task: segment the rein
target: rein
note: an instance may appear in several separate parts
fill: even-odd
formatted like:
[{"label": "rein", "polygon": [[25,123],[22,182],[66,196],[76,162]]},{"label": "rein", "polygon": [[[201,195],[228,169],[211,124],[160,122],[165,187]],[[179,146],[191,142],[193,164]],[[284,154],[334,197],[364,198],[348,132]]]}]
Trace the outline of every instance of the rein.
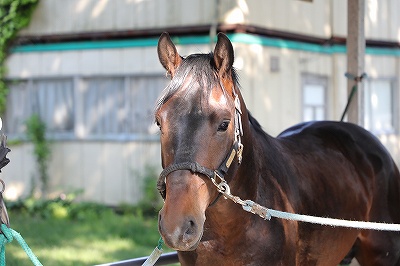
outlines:
[{"label": "rein", "polygon": [[[243,132],[241,118],[241,114],[240,101],[237,95],[235,93],[235,118],[234,122],[235,128],[235,139],[233,144],[231,150],[217,169],[215,170],[205,167],[196,162],[185,162],[172,164],[165,168],[161,173],[157,182],[157,188],[163,199],[165,199],[166,195],[166,179],[169,174],[175,171],[180,170],[188,170],[193,173],[197,173],[202,174],[208,177],[213,183],[215,185],[222,183],[226,183],[225,177],[235,157],[237,156],[239,165],[241,163],[242,159],[243,144],[241,142],[241,136],[243,136]],[[210,205],[214,204],[218,200],[218,196]]]}]

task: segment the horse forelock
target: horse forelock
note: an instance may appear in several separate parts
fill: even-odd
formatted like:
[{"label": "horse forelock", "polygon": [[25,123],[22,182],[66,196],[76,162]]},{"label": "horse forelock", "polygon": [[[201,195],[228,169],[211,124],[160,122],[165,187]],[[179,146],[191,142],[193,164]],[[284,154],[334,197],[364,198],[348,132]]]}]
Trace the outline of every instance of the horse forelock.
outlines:
[{"label": "horse forelock", "polygon": [[[218,76],[218,72],[215,65],[212,52],[208,54],[192,54],[183,59],[182,63],[181,63],[171,81],[163,91],[156,104],[155,111],[156,112],[160,109],[162,105],[168,101],[173,95],[181,89],[187,89],[187,95],[199,89],[203,89],[203,95],[208,96],[214,87],[221,87],[224,94],[226,92],[221,83]],[[239,86],[237,75],[235,69],[232,67],[232,78],[233,86],[238,88]]]}]

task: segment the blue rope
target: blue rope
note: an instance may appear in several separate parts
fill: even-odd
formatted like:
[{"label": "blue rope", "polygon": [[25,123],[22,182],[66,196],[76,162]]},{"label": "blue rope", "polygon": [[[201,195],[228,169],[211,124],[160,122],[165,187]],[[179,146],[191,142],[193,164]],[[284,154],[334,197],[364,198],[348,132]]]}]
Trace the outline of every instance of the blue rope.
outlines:
[{"label": "blue rope", "polygon": [[160,250],[162,250],[162,245],[163,247],[164,242],[162,238],[163,237],[160,237],[158,243],[157,248]]},{"label": "blue rope", "polygon": [[4,266],[6,265],[5,254],[5,244],[10,243],[15,238],[26,253],[32,262],[35,266],[43,266],[38,259],[34,254],[25,241],[21,235],[16,231],[8,227],[4,224],[1,224],[1,228],[2,234],[0,234],[0,266]]}]

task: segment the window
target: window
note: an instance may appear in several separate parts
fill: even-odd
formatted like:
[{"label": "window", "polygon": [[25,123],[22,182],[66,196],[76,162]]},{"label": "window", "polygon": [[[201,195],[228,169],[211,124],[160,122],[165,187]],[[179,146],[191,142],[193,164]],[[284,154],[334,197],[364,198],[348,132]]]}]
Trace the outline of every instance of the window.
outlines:
[{"label": "window", "polygon": [[124,127],[127,122],[126,120],[125,103],[124,78],[101,78],[86,78],[81,82],[82,90],[83,114],[82,119],[83,124],[85,127],[85,135],[99,136],[109,134],[127,133]]},{"label": "window", "polygon": [[29,103],[28,98],[29,100],[28,81],[15,81],[9,83],[8,86],[10,90],[7,99],[7,103],[5,121],[3,128],[7,133],[15,136],[20,133],[24,132],[24,125],[25,121],[30,117],[31,111],[28,104]]},{"label": "window", "polygon": [[392,79],[367,79],[364,88],[364,105],[365,111],[364,120],[364,124],[367,129],[377,134],[394,133],[397,126],[395,116],[397,107],[397,94],[395,90],[395,81]]},{"label": "window", "polygon": [[[128,131],[132,133],[143,134],[148,134],[151,129],[154,125],[154,109],[156,101],[160,95],[163,89],[166,87],[169,80],[164,77],[153,78],[150,85],[148,78],[142,78],[133,78],[129,79],[129,92],[128,96],[130,105],[128,111],[129,126]],[[156,128],[156,132],[158,132],[158,128]]]},{"label": "window", "polygon": [[72,80],[68,79],[53,79],[51,80],[45,80],[15,81],[9,83],[10,92],[8,96],[7,102],[6,125],[5,129],[10,135],[21,136],[25,130],[25,123],[30,116],[36,112],[47,125],[47,130],[52,133],[73,132],[74,118],[74,110],[73,91]]},{"label": "window", "polygon": [[302,74],[302,93],[303,121],[322,120],[326,119],[326,93],[327,79],[323,77],[309,74]]},{"label": "window", "polygon": [[56,138],[103,139],[116,139],[145,138],[149,136],[153,123],[153,110],[157,98],[168,82],[166,78],[159,76],[144,76],[134,77],[120,76],[118,77],[86,77],[55,79],[38,79],[9,82],[10,91],[7,101],[7,111],[5,119],[5,129],[9,137],[23,137],[25,130],[25,122],[32,114],[37,113],[46,124],[49,136]]},{"label": "window", "polygon": [[47,125],[47,130],[54,133],[59,132],[73,132],[74,126],[74,100],[73,83],[71,79],[58,79],[54,80],[36,80],[32,82],[31,90],[29,92],[29,103],[31,106],[30,113],[37,113]]}]

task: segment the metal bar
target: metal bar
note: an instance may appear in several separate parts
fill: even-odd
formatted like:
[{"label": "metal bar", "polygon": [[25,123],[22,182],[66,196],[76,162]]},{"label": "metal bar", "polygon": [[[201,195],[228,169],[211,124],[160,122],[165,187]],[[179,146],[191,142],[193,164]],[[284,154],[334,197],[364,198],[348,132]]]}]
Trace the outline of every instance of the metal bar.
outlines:
[{"label": "metal bar", "polygon": [[[348,20],[347,33],[347,40],[346,44],[347,50],[347,73],[359,78],[364,72],[365,43],[364,16],[365,18],[365,0],[347,0],[347,16]],[[353,80],[347,79],[347,90],[349,95],[351,94],[354,85],[357,84],[357,89],[353,94],[353,98],[352,102],[348,107],[348,112],[347,119],[348,121],[362,126],[364,122],[363,111],[363,86],[362,82],[358,82]]]},{"label": "metal bar", "polygon": [[[144,257],[143,257],[126,260],[98,265],[96,266],[141,266],[145,261],[148,257],[148,256]],[[162,265],[167,265],[175,263],[179,263],[179,261],[177,252],[171,252],[163,254],[162,254],[155,265],[157,266]]]}]

